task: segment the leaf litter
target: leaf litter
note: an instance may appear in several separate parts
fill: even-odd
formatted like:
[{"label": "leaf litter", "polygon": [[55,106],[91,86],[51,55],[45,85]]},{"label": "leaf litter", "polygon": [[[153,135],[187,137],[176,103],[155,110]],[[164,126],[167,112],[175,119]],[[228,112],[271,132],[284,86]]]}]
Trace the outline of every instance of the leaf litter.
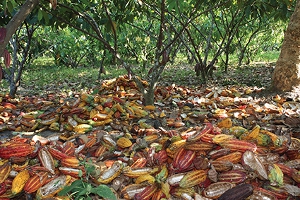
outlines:
[{"label": "leaf litter", "polygon": [[[151,106],[144,106],[142,97],[135,83],[123,75],[117,78],[105,81],[99,86],[95,86],[92,90],[62,94],[58,93],[50,93],[39,96],[23,96],[16,99],[12,99],[5,95],[1,95],[1,105],[0,128],[2,133],[9,131],[16,134],[11,138],[5,140],[12,140],[16,138],[29,137],[35,142],[39,141],[46,145],[54,138],[64,143],[79,138],[89,140],[82,136],[87,134],[89,138],[96,133],[108,132],[112,134],[118,134],[117,138],[124,137],[136,142],[134,144],[130,141],[125,144],[120,144],[123,148],[133,147],[139,149],[158,140],[159,136],[158,132],[164,132],[171,138],[179,135],[183,138],[187,138],[208,123],[213,124],[215,132],[230,135],[230,137],[220,136],[214,138],[213,142],[221,145],[223,140],[229,140],[234,137],[240,138],[244,137],[251,141],[266,147],[280,146],[284,143],[294,145],[289,147],[290,151],[299,150],[300,122],[299,114],[300,110],[300,102],[295,99],[273,93],[267,98],[262,94],[265,88],[215,85],[210,87],[206,85],[191,87],[173,84],[165,86],[161,85],[156,88],[155,95],[155,104]],[[118,145],[108,138],[105,142],[111,148]],[[292,194],[300,192],[288,184],[288,192]],[[139,138],[146,140],[146,144],[138,143]],[[51,135],[43,136],[42,132],[47,132]],[[271,180],[277,178],[270,174]],[[232,135],[235,130],[240,133]],[[283,177],[277,177],[281,182]],[[2,143],[7,142],[3,139]],[[276,170],[280,170],[277,166]]]}]

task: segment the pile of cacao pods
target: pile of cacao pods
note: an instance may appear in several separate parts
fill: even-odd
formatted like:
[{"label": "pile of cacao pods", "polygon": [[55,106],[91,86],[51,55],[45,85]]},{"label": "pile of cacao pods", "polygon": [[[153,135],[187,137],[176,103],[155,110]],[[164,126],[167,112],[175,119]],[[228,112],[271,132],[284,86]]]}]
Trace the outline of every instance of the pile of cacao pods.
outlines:
[{"label": "pile of cacao pods", "polygon": [[[248,95],[255,89],[238,90],[234,88],[226,88],[210,90],[205,88],[191,89],[176,86],[158,87],[156,91],[156,105],[143,107],[141,95],[133,82],[124,77],[105,82],[97,94],[82,93],[72,97],[58,98],[54,95],[41,98],[26,97],[21,99],[12,99],[2,95],[0,108],[1,112],[0,127],[1,131],[12,131],[18,135],[0,142],[0,199],[7,199],[24,197],[35,199],[72,199],[72,196],[58,196],[59,191],[79,178],[97,185],[104,184],[110,187],[119,199],[183,199],[187,200],[194,199],[297,199],[300,195],[300,140],[294,136],[282,115],[287,115],[295,121],[300,107],[299,102],[290,102],[276,95],[272,102],[265,103],[252,98]],[[86,166],[93,166],[94,171],[87,173]],[[52,131],[46,138],[42,133],[46,131]],[[27,137],[28,133],[34,135]]]}]

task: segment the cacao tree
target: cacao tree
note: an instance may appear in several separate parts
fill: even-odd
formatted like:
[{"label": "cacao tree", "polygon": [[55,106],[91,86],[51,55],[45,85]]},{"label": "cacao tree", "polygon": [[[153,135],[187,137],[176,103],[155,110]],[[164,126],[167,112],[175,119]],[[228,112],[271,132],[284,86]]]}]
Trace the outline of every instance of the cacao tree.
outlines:
[{"label": "cacao tree", "polygon": [[3,76],[7,81],[8,81],[10,90],[9,91],[9,95],[14,98],[16,94],[17,89],[20,85],[21,77],[23,71],[25,67],[25,64],[29,64],[30,60],[32,38],[35,31],[37,27],[35,24],[31,24],[31,25],[24,22],[22,26],[21,25],[13,36],[10,41],[11,45],[12,53],[11,53],[13,58],[12,60],[12,64],[9,68],[3,69],[2,68]]},{"label": "cacao tree", "polygon": [[[235,9],[224,7],[227,5],[215,10],[211,10],[208,16],[208,20],[201,26],[198,25],[198,28],[193,22],[192,24],[196,31],[192,34],[188,34],[193,38],[194,44],[192,49],[197,50],[196,46],[202,46],[204,50],[195,52],[197,62],[195,66],[195,71],[198,77],[200,75],[203,82],[206,82],[207,78],[211,78],[217,62],[222,53],[225,53],[226,57],[225,65],[228,65],[228,56],[232,41],[242,21],[243,17],[243,13],[239,9]],[[198,38],[196,36],[202,36]],[[210,56],[211,60],[208,60]]]},{"label": "cacao tree", "polygon": [[[172,44],[177,40],[180,35],[191,21],[190,19],[186,19],[185,25],[175,34],[172,33],[168,27],[169,20],[166,19],[166,11],[168,7],[167,2],[163,0],[159,2],[136,2],[114,1],[108,2],[102,1],[100,7],[98,4],[97,8],[102,10],[104,14],[100,15],[94,15],[95,10],[90,7],[88,9],[84,9],[81,5],[71,7],[59,4],[57,9],[53,12],[44,7],[43,9],[52,14],[58,20],[67,25],[83,32],[88,36],[96,39],[101,42],[104,48],[111,53],[120,64],[127,70],[128,74],[136,83],[144,98],[144,103],[147,105],[154,103],[154,92],[158,81],[169,59],[169,54],[172,48]],[[152,38],[156,38],[153,49],[154,60],[146,78],[147,78],[149,84],[147,85],[140,79],[131,63],[125,61],[126,60],[119,50],[119,46],[124,44],[119,44],[117,33],[122,28],[121,24],[126,22],[127,24],[144,18],[144,15],[154,20],[156,25],[147,32],[151,32]],[[60,8],[65,12],[78,16],[73,20],[66,20],[60,16]],[[135,15],[135,17],[126,13],[128,9],[137,13],[143,11],[143,15]],[[139,29],[142,34],[148,31],[143,27],[136,27],[134,28]],[[111,12],[116,9],[118,13]]]},{"label": "cacao tree", "polygon": [[[23,23],[26,18],[34,9],[38,4],[39,2],[39,0],[26,0],[22,6],[20,8],[16,14],[14,14],[5,27],[1,27],[5,29],[6,30],[1,33],[5,32],[4,37],[0,44],[0,55],[3,55],[3,53],[12,36],[17,30],[22,23]],[[9,8],[3,5],[4,12],[7,9]],[[2,2],[2,6],[4,3],[5,2]]]},{"label": "cacao tree", "polygon": [[287,91],[298,90],[300,83],[300,67],[299,69],[300,61],[300,1],[298,0],[293,14],[292,15],[286,31],[284,35],[284,40],[281,48],[281,52],[279,57],[274,71],[272,77],[272,89],[285,92]]},{"label": "cacao tree", "polygon": [[[2,1],[0,5],[3,10],[1,14],[2,19],[0,26],[6,25],[1,28],[0,55],[4,56],[4,60],[7,67],[11,64],[5,61],[13,57],[12,67],[7,69],[0,69],[1,73],[1,78],[3,77],[9,82],[10,88],[9,92],[10,96],[15,97],[16,92],[18,87],[20,83],[22,72],[26,63],[30,57],[29,53],[33,34],[37,27],[38,27],[36,18],[38,11],[36,8],[39,4],[39,0],[26,0],[24,3],[19,5],[16,1]],[[52,1],[52,7],[55,8],[56,6],[56,1]],[[20,35],[24,35],[21,37],[26,39],[22,43],[20,39]],[[10,53],[6,48],[10,47]]]}]

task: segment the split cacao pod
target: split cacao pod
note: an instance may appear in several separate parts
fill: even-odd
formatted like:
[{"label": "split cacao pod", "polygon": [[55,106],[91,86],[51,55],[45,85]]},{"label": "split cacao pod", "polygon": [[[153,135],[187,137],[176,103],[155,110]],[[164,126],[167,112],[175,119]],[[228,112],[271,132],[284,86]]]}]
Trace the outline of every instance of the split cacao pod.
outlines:
[{"label": "split cacao pod", "polygon": [[113,179],[120,175],[123,169],[123,163],[118,161],[115,161],[112,166],[103,172],[97,180],[97,182],[104,184],[110,183]]},{"label": "split cacao pod", "polygon": [[46,199],[52,197],[60,191],[66,186],[67,186],[71,179],[71,176],[67,175],[60,175],[44,185],[37,190],[36,197],[38,199]]},{"label": "split cacao pod", "polygon": [[38,157],[42,166],[46,168],[53,174],[55,174],[55,164],[52,156],[49,151],[45,148],[41,148],[38,153]]}]

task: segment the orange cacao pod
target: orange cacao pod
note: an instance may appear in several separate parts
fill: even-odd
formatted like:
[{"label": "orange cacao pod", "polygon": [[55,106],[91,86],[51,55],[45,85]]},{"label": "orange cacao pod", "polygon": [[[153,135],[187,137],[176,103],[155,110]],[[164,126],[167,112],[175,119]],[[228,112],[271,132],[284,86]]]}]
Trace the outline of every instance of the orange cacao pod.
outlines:
[{"label": "orange cacao pod", "polygon": [[39,188],[43,186],[43,185],[46,181],[48,178],[48,173],[46,172],[40,172],[36,174],[29,178],[29,179],[26,183],[24,187],[24,191],[27,193],[32,193],[36,192]]},{"label": "orange cacao pod", "polygon": [[0,158],[7,159],[8,159],[12,157],[22,157],[30,155],[34,150],[34,147],[29,144],[25,143],[17,142],[6,142],[8,143],[1,144],[0,147]]}]

